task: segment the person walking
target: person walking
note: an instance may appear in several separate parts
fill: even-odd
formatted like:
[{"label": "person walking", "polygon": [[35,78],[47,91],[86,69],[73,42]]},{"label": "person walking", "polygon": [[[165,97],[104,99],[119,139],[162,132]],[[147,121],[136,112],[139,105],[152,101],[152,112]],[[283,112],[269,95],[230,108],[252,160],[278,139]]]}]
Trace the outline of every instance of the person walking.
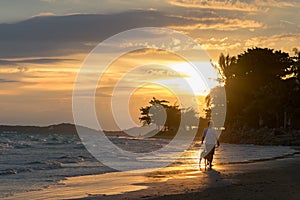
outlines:
[{"label": "person walking", "polygon": [[212,167],[213,157],[215,152],[215,148],[219,146],[220,146],[219,140],[218,139],[218,135],[216,131],[213,127],[213,123],[214,122],[210,121],[208,123],[208,128],[205,128],[203,132],[201,144],[204,144],[204,153],[201,154],[200,159],[202,158],[201,156],[208,161],[209,169],[213,168]]}]

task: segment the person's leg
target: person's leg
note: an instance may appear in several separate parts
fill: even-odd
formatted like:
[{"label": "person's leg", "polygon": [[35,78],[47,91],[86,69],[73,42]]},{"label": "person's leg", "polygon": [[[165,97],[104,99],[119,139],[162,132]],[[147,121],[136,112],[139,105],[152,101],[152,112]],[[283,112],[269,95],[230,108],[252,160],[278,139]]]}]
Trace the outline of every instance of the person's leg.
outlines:
[{"label": "person's leg", "polygon": [[213,157],[215,152],[215,147],[213,147],[211,154],[211,163],[213,161]]},{"label": "person's leg", "polygon": [[213,158],[215,150],[215,147],[213,147],[209,154],[210,154],[209,159],[210,159],[209,162],[209,167],[211,170],[212,166]]},{"label": "person's leg", "polygon": [[209,152],[207,154],[204,158],[206,159],[208,163],[206,164],[209,165],[211,168],[212,158],[212,154],[214,151],[214,145],[210,144],[206,144],[205,146],[206,152]]}]

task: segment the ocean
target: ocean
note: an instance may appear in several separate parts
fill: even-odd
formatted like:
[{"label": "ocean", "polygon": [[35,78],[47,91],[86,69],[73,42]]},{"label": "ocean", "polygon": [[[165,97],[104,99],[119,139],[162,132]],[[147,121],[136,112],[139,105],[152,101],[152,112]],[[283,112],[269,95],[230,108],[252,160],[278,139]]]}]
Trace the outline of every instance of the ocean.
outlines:
[{"label": "ocean", "polygon": [[[91,155],[86,149],[77,135],[57,134],[30,134],[2,133],[0,136],[0,198],[12,195],[16,193],[42,189],[59,183],[57,182],[68,177],[116,172],[116,170],[102,164]],[[285,146],[266,146],[248,145],[222,144],[216,151],[214,162],[215,165],[219,165],[248,162],[252,162],[269,159],[274,159],[291,155],[297,152],[294,148]],[[170,142],[165,139],[135,139],[123,137],[109,136],[111,141],[120,147],[132,152],[147,151],[157,150]],[[200,142],[196,141],[184,152],[184,156],[177,160],[173,165],[197,165],[199,156]],[[167,164],[172,161],[166,159],[160,160],[154,157],[149,158],[154,162],[165,162]]]}]

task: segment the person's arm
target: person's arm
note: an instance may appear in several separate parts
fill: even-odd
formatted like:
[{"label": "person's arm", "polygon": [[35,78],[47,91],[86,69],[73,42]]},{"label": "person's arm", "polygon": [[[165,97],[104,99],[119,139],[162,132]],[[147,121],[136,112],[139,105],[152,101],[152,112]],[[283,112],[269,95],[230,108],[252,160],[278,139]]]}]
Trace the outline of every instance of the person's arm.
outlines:
[{"label": "person's arm", "polygon": [[220,143],[218,139],[217,141],[217,147],[221,146],[220,145]]},{"label": "person's arm", "polygon": [[206,136],[207,130],[208,129],[204,129],[203,133],[202,138],[201,144],[203,144],[203,142]]}]

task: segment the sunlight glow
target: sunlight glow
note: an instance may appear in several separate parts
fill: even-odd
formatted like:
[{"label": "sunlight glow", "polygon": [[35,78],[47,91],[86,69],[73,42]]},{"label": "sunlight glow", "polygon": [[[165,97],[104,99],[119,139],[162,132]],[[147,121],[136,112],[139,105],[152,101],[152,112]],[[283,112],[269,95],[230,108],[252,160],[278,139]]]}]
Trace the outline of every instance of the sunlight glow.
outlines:
[{"label": "sunlight glow", "polygon": [[[201,68],[197,70],[192,62],[192,64],[185,62],[181,62],[183,63],[177,63],[171,66],[172,68],[173,69],[180,73],[187,81],[197,96],[205,96],[209,93],[212,88],[218,85],[217,79],[218,75],[216,71],[212,68],[211,63],[205,62],[201,62],[195,63],[196,66],[200,66]],[[203,76],[199,78],[198,73],[200,71],[202,75]]]}]

